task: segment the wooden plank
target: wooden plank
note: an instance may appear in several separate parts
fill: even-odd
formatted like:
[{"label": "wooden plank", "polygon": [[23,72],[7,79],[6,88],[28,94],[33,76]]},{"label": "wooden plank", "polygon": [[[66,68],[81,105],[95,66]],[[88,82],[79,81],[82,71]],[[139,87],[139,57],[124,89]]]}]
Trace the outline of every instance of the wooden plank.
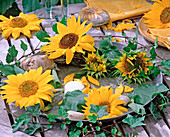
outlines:
[{"label": "wooden plank", "polygon": [[[4,63],[2,64],[7,64],[6,61],[6,56],[8,52],[9,46],[7,40],[0,36],[0,48],[1,46],[0,55],[0,60]],[[1,34],[0,33],[0,35],[1,35]]]},{"label": "wooden plank", "polygon": [[147,133],[148,133],[150,137],[170,137],[170,130],[166,124],[163,120],[164,119],[161,119],[157,121],[154,120],[153,116],[148,116],[150,117],[146,117],[144,123],[146,124],[145,127],[147,131]]},{"label": "wooden plank", "polygon": [[69,14],[73,14],[78,13],[85,7],[86,7],[86,4],[84,3],[78,3],[76,4],[70,4],[68,5],[69,13]]},{"label": "wooden plank", "polygon": [[170,127],[170,106],[167,106],[167,107],[163,109],[163,113],[165,120],[169,127]]},{"label": "wooden plank", "polygon": [[[138,133],[138,137],[148,137],[148,135],[142,126],[141,126],[134,128],[134,131]],[[126,134],[126,133],[130,134],[131,131],[132,133],[132,129],[128,126],[130,125],[125,124],[121,124],[121,126],[123,130],[124,133]]]},{"label": "wooden plank", "polygon": [[[55,135],[57,137],[68,137],[68,136],[65,130],[64,131],[62,130],[60,125],[62,125],[60,123],[56,123],[56,125],[53,125],[52,129],[48,130],[49,131],[44,132],[45,137],[53,137]],[[48,122],[47,118],[43,117],[40,117],[39,120],[43,123],[48,123]]]},{"label": "wooden plank", "polygon": [[10,122],[9,119],[7,112],[5,109],[6,109],[4,102],[5,101],[0,101],[0,125],[3,126],[10,127],[11,128]]},{"label": "wooden plank", "polygon": [[12,128],[10,127],[0,125],[0,129],[1,133],[0,132],[0,137],[41,137],[36,135],[34,136],[30,136],[22,132],[18,131],[14,133],[12,133]]}]

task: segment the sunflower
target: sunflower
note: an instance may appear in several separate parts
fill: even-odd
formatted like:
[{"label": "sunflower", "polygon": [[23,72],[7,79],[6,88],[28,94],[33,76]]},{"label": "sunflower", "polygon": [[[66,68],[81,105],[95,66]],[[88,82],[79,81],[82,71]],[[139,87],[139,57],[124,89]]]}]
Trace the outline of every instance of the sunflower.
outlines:
[{"label": "sunflower", "polygon": [[2,36],[4,36],[4,38],[8,39],[12,35],[14,39],[17,39],[20,35],[21,32],[23,34],[30,38],[31,36],[31,31],[39,31],[40,29],[39,24],[44,20],[42,19],[40,20],[37,18],[38,16],[34,14],[30,14],[28,15],[22,13],[22,11],[19,15],[19,17],[14,17],[10,16],[10,19],[5,17],[6,16],[0,15],[0,20],[4,21],[2,22],[0,22],[0,27],[3,31]]},{"label": "sunflower", "polygon": [[101,57],[97,51],[96,55],[93,51],[92,54],[88,53],[88,57],[86,59],[85,57],[86,64],[82,65],[85,67],[81,70],[83,70],[87,71],[87,75],[89,75],[93,76],[94,75],[98,80],[98,76],[99,77],[103,76],[101,75],[106,76],[103,74],[107,72],[106,67],[106,60],[108,60],[104,58],[104,55],[102,56]]},{"label": "sunflower", "polygon": [[152,66],[153,64],[151,62],[147,62],[151,59],[146,57],[146,53],[144,52],[139,52],[141,53],[136,53],[138,54],[134,55],[128,57],[127,58],[126,53],[122,56],[124,57],[120,57],[120,62],[117,63],[115,67],[116,68],[120,70],[122,72],[123,72],[122,76],[127,76],[127,74],[130,79],[133,77],[138,77],[140,72],[144,71],[145,72],[145,76],[149,70],[148,66]]},{"label": "sunflower", "polygon": [[119,115],[123,115],[123,112],[121,111],[127,111],[127,109],[121,106],[119,106],[125,102],[117,98],[121,97],[120,96],[120,94],[113,94],[113,88],[111,88],[108,86],[106,87],[101,87],[97,89],[95,88],[91,89],[93,90],[89,93],[89,97],[87,97],[83,98],[87,101],[85,104],[87,106],[83,106],[84,110],[83,111],[86,116],[91,115],[93,115],[93,113],[90,113],[91,106],[90,105],[90,104],[94,105],[103,106],[107,105],[107,107],[106,111],[107,111],[109,115],[106,115],[99,119],[103,119],[115,117]]},{"label": "sunflower", "polygon": [[53,75],[50,75],[51,71],[52,70],[48,70],[41,74],[42,72],[42,67],[40,67],[36,70],[37,69],[32,69],[28,72],[27,70],[24,74],[11,75],[7,76],[8,80],[5,80],[6,84],[7,82],[8,84],[1,87],[1,89],[4,89],[0,93],[2,96],[3,94],[2,99],[7,99],[7,102],[8,104],[15,101],[15,107],[20,106],[20,110],[23,107],[32,106],[38,103],[40,103],[40,106],[41,110],[43,109],[44,105],[43,100],[47,100],[47,101],[51,102],[51,95],[53,98],[53,91],[51,90],[55,90],[53,86],[50,84],[46,84],[50,81],[53,80]]},{"label": "sunflower", "polygon": [[57,23],[57,29],[59,33],[59,35],[53,37],[48,39],[52,42],[47,43],[47,46],[42,47],[41,50],[41,51],[45,51],[49,56],[47,57],[50,59],[54,59],[59,57],[63,55],[66,55],[66,64],[68,64],[72,61],[75,52],[79,52],[84,54],[84,53],[83,49],[89,51],[95,51],[94,44],[94,38],[89,35],[83,35],[89,30],[90,30],[93,24],[91,23],[84,27],[86,21],[81,24],[80,23],[80,17],[79,15],[77,23],[74,15],[70,18],[72,19],[68,18],[67,23],[67,27],[64,25],[58,22]]},{"label": "sunflower", "polygon": [[158,0],[154,0],[152,1],[156,1],[155,2],[152,7],[151,10],[147,13],[145,13],[144,18],[147,19],[143,22],[147,24],[147,27],[152,28],[160,29],[161,28],[170,28],[170,0],[161,0],[163,1]]}]

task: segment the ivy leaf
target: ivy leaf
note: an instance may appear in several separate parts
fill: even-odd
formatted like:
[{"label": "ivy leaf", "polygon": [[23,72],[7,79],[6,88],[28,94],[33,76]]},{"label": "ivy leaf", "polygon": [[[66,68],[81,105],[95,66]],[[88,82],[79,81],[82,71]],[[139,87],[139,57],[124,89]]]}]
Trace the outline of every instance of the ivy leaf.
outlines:
[{"label": "ivy leaf", "polygon": [[42,113],[40,109],[40,104],[39,103],[33,106],[30,106],[26,107],[26,114],[30,114],[36,117],[39,117]]},{"label": "ivy leaf", "polygon": [[33,123],[35,124],[31,123],[29,123],[27,124],[28,128],[23,132],[30,135],[33,135],[38,129],[42,127],[41,123]]},{"label": "ivy leaf", "polygon": [[133,115],[128,114],[126,118],[121,121],[124,123],[125,123],[129,124],[131,128],[134,128],[138,126],[145,125],[142,121],[144,121],[145,116],[137,118],[132,116]]},{"label": "ivy leaf", "polygon": [[83,132],[86,133],[87,131],[87,127],[86,125],[84,129],[83,127]]},{"label": "ivy leaf", "polygon": [[0,71],[4,73],[5,75],[6,76],[11,75],[15,75],[21,73],[23,73],[21,74],[25,73],[23,70],[18,67],[14,65],[0,65]]},{"label": "ivy leaf", "polygon": [[24,8],[24,13],[26,13],[34,11],[41,8],[41,6],[39,2],[39,0],[22,0],[23,10]]},{"label": "ivy leaf", "polygon": [[65,124],[61,124],[61,127],[63,131],[66,129],[66,125]]},{"label": "ivy leaf", "polygon": [[69,132],[69,137],[80,137],[81,131],[82,130],[77,130],[76,132],[72,131]]},{"label": "ivy leaf", "polygon": [[149,108],[149,109],[155,120],[161,119],[162,117],[158,112],[156,109],[157,103],[154,105],[152,101]]},{"label": "ivy leaf", "polygon": [[51,129],[52,127],[52,125],[48,124],[47,127],[47,129]]},{"label": "ivy leaf", "polygon": [[77,122],[76,126],[78,127],[82,127],[83,126],[83,122],[82,121],[78,121],[80,122]]},{"label": "ivy leaf", "polygon": [[94,135],[94,137],[106,137],[105,133],[103,132],[97,135]]},{"label": "ivy leaf", "polygon": [[146,115],[145,109],[142,105],[134,103],[131,103],[127,105],[132,109],[132,110],[138,114],[142,115],[142,117],[145,113]]},{"label": "ivy leaf", "polygon": [[70,110],[82,112],[82,106],[85,105],[85,101],[86,102],[84,98],[85,97],[87,97],[87,95],[78,90],[74,90],[76,91],[68,92],[67,92],[63,101],[61,105],[59,106],[63,106],[63,107],[66,111]]},{"label": "ivy leaf", "polygon": [[131,93],[128,95],[132,100],[133,98],[135,102],[139,104],[143,104],[142,105],[146,104],[150,102],[152,98],[153,97],[159,93],[161,93],[167,91],[168,91],[168,89],[164,84],[160,84],[155,86],[147,84],[143,84],[145,85],[141,85],[133,90],[135,91]]},{"label": "ivy leaf", "polygon": [[15,47],[14,45],[8,49],[9,54],[13,57],[13,58],[17,56],[18,52]]},{"label": "ivy leaf", "polygon": [[150,58],[155,59],[157,55],[157,54],[154,47],[152,47],[150,51],[151,56],[150,57]]},{"label": "ivy leaf", "polygon": [[129,47],[125,47],[122,49],[126,52],[130,52],[130,48]]},{"label": "ivy leaf", "polygon": [[14,1],[15,3],[15,0],[1,0],[0,5],[1,9],[0,7],[0,15],[4,14],[7,9],[11,7],[9,6],[11,6]]},{"label": "ivy leaf", "polygon": [[97,119],[97,117],[94,113],[92,116],[88,115],[87,117],[89,118],[89,122],[96,123]]},{"label": "ivy leaf", "polygon": [[56,122],[56,118],[60,116],[56,115],[53,115],[52,113],[47,115],[48,121],[49,123],[54,122]]},{"label": "ivy leaf", "polygon": [[137,48],[137,44],[132,43],[130,39],[128,42],[128,47],[132,49],[132,50],[136,50]]},{"label": "ivy leaf", "polygon": [[24,123],[25,125],[29,123],[28,122],[32,119],[29,117],[25,114],[25,113],[14,120],[17,122],[12,125],[13,131],[14,132],[18,130],[20,127],[21,129],[21,127]]},{"label": "ivy leaf", "polygon": [[161,65],[166,69],[170,69],[170,59],[166,59],[168,60],[163,60],[161,61]]},{"label": "ivy leaf", "polygon": [[21,39],[21,43],[20,46],[25,52],[27,49],[27,44],[25,44]]},{"label": "ivy leaf", "polygon": [[98,118],[102,118],[101,117],[109,114],[106,112],[107,106],[108,105],[103,106],[103,107],[96,105],[94,105],[90,104],[91,107],[90,112],[91,113],[96,113]]},{"label": "ivy leaf", "polygon": [[15,65],[14,66],[14,70],[16,74],[20,74],[18,73],[24,74],[26,72],[24,70]]},{"label": "ivy leaf", "polygon": [[36,32],[35,34],[38,39],[42,42],[49,42],[49,40],[45,38],[50,38],[50,37],[47,33],[46,31],[38,31],[40,32]]},{"label": "ivy leaf", "polygon": [[59,115],[60,116],[63,118],[67,118],[68,117],[68,113],[66,111],[63,106],[58,107],[61,108],[57,111]]},{"label": "ivy leaf", "polygon": [[116,128],[112,129],[111,132],[112,134],[116,134],[117,130]]},{"label": "ivy leaf", "polygon": [[97,126],[95,127],[97,131],[100,131],[100,128],[101,127]]},{"label": "ivy leaf", "polygon": [[72,121],[67,118],[65,119],[66,123],[66,124],[70,124]]},{"label": "ivy leaf", "polygon": [[7,53],[6,60],[7,63],[10,63],[14,61],[14,58],[10,55],[12,54]]}]

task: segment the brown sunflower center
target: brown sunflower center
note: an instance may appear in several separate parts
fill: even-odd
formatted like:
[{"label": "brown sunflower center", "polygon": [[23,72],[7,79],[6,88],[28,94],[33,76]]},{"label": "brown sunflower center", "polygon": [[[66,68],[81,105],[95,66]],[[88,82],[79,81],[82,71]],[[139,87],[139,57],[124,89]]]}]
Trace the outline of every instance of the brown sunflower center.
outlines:
[{"label": "brown sunflower center", "polygon": [[37,91],[39,87],[38,88],[38,84],[33,81],[29,80],[25,81],[19,86],[19,91],[22,97],[28,97],[35,94]]},{"label": "brown sunflower center", "polygon": [[11,26],[9,27],[16,28],[20,28],[24,27],[28,24],[27,20],[23,19],[25,18],[16,17],[12,19],[9,24]]},{"label": "brown sunflower center", "polygon": [[165,8],[162,12],[160,16],[160,19],[163,24],[169,23],[170,21],[170,7],[166,7],[168,8]]},{"label": "brown sunflower center", "polygon": [[70,34],[65,34],[67,35],[63,36],[59,43],[59,47],[64,49],[69,48],[71,48],[76,45],[76,44],[78,40],[78,35],[77,35],[73,33],[68,33]]},{"label": "brown sunflower center", "polygon": [[106,112],[110,113],[111,109],[111,106],[109,102],[105,101],[104,101],[100,103],[99,102],[99,106],[102,106],[100,107],[107,105],[107,107]]},{"label": "brown sunflower center", "polygon": [[133,66],[128,62],[126,61],[124,65],[124,67],[127,72],[131,72],[134,68],[134,66]]}]

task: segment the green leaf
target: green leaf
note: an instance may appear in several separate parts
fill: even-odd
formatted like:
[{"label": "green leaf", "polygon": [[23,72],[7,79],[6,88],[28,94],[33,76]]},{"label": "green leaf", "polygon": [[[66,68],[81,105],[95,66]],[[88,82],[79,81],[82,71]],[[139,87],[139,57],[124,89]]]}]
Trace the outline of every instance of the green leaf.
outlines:
[{"label": "green leaf", "polygon": [[76,126],[78,127],[82,127],[83,126],[83,122],[82,121],[78,121],[80,122],[77,122]]},{"label": "green leaf", "polygon": [[12,54],[7,53],[6,60],[7,63],[10,63],[14,61],[14,58],[10,55]]},{"label": "green leaf", "polygon": [[155,120],[161,119],[162,117],[158,112],[156,109],[157,103],[154,105],[152,101],[149,108],[149,109]]},{"label": "green leaf", "polygon": [[122,36],[126,36],[126,33],[122,33]]},{"label": "green leaf", "polygon": [[95,127],[97,131],[100,131],[100,128],[101,127],[97,126]]},{"label": "green leaf", "polygon": [[142,121],[144,121],[145,116],[137,118],[132,116],[133,115],[128,114],[126,118],[121,121],[124,123],[125,123],[129,124],[131,128],[134,128],[138,126],[145,125]]},{"label": "green leaf", "polygon": [[26,114],[30,114],[36,117],[39,117],[42,113],[40,109],[40,104],[39,103],[33,106],[30,106],[26,107]]},{"label": "green leaf", "polygon": [[63,131],[66,129],[66,125],[65,124],[61,124],[61,127]]},{"label": "green leaf", "polygon": [[11,75],[15,75],[21,73],[23,73],[21,74],[25,73],[23,70],[18,67],[14,65],[0,65],[0,71],[4,73],[5,75],[6,76]]},{"label": "green leaf", "polygon": [[117,130],[116,128],[112,129],[111,132],[112,134],[116,134]]},{"label": "green leaf", "polygon": [[83,127],[83,132],[86,133],[87,131],[87,127],[86,125],[84,129]]},{"label": "green leaf", "polygon": [[154,47],[152,47],[150,51],[151,56],[150,57],[150,58],[155,59],[157,55],[157,54]]},{"label": "green leaf", "polygon": [[4,14],[7,9],[10,8],[10,7],[15,0],[1,0],[0,5],[1,9],[0,7],[0,15]]},{"label": "green leaf", "polygon": [[81,130],[77,130],[76,132],[72,131],[69,132],[69,137],[79,137],[81,133]]},{"label": "green leaf", "polygon": [[130,48],[129,47],[125,47],[122,49],[126,52],[130,52]]},{"label": "green leaf", "polygon": [[26,72],[24,70],[14,65],[14,68],[15,74],[20,74],[18,73],[24,74]]},{"label": "green leaf", "polygon": [[130,39],[128,42],[128,47],[132,49],[132,50],[136,50],[137,48],[137,44],[132,43]]},{"label": "green leaf", "polygon": [[18,52],[15,47],[14,45],[8,49],[9,54],[13,57],[13,58],[17,56]]},{"label": "green leaf", "polygon": [[72,121],[67,118],[65,119],[66,123],[66,124],[70,124]]},{"label": "green leaf", "polygon": [[94,113],[92,116],[88,115],[87,117],[89,118],[89,122],[96,123],[97,119],[97,117]]},{"label": "green leaf", "polygon": [[120,136],[121,136],[122,133],[121,132],[117,132],[117,135]]},{"label": "green leaf", "polygon": [[25,44],[21,39],[21,43],[20,46],[25,52],[27,49],[27,44]]},{"label": "green leaf", "polygon": [[53,115],[52,113],[47,115],[48,121],[50,124],[52,122],[56,122],[56,118],[60,116],[58,115]]},{"label": "green leaf", "polygon": [[161,93],[167,91],[168,91],[168,89],[164,84],[160,84],[155,86],[147,84],[143,84],[145,85],[140,85],[139,87],[135,88],[133,92],[128,95],[130,98],[134,99],[135,103],[142,104],[144,105],[145,104],[149,103],[151,101],[152,97],[159,93]]},{"label": "green leaf", "polygon": [[52,127],[52,125],[48,124],[47,127],[47,129],[51,129]]},{"label": "green leaf", "polygon": [[49,40],[45,38],[50,38],[50,37],[47,33],[46,31],[38,31],[40,32],[36,32],[35,34],[38,39],[42,42],[49,42]]},{"label": "green leaf", "polygon": [[20,127],[21,129],[21,127],[24,123],[25,125],[28,124],[31,119],[32,118],[28,117],[25,113],[14,120],[17,122],[12,125],[13,131],[14,132],[18,130]]},{"label": "green leaf", "polygon": [[161,65],[166,69],[170,69],[170,59],[166,59],[168,60],[163,60],[161,61]]},{"label": "green leaf", "polygon": [[86,102],[84,98],[85,97],[87,97],[87,95],[86,95],[80,91],[78,90],[74,90],[76,91],[68,92],[67,92],[63,101],[61,105],[59,106],[63,106],[63,107],[66,111],[70,110],[83,112],[82,111],[82,106],[85,105],[85,101]]},{"label": "green leaf", "polygon": [[94,105],[90,104],[91,108],[89,111],[91,112],[89,113],[96,113],[98,118],[101,118],[103,116],[108,115],[107,111],[106,113],[107,105],[103,106],[103,107],[96,105]]},{"label": "green leaf", "polygon": [[27,126],[28,124],[28,128],[23,132],[30,135],[33,135],[38,129],[42,127],[41,123],[28,123]]},{"label": "green leaf", "polygon": [[26,13],[34,11],[41,8],[41,6],[39,2],[39,0],[22,0],[22,3],[24,11],[22,12]]},{"label": "green leaf", "polygon": [[145,113],[146,115],[145,109],[142,105],[134,103],[131,103],[127,105],[132,109],[132,110],[138,114],[142,115],[142,117]]},{"label": "green leaf", "polygon": [[106,137],[105,133],[103,132],[97,135],[94,135],[94,137]]},{"label": "green leaf", "polygon": [[61,108],[57,111],[59,115],[60,116],[63,118],[67,118],[68,117],[68,113],[66,111],[63,106],[58,107]]}]

